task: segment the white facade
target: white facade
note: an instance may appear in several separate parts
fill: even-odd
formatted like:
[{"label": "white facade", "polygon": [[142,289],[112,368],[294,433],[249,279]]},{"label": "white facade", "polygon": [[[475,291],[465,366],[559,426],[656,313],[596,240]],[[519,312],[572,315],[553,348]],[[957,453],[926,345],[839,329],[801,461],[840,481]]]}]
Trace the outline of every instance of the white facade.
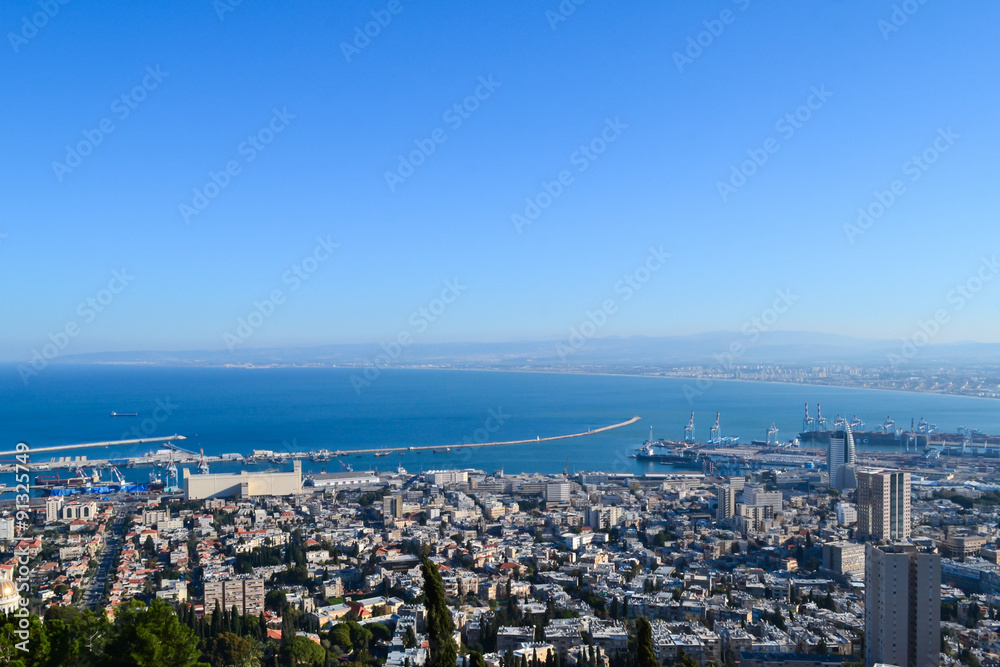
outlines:
[{"label": "white facade", "polygon": [[301,493],[302,487],[301,460],[294,460],[292,472],[252,473],[245,471],[234,474],[191,474],[188,468],[184,468],[183,481],[186,500],[197,500],[209,498],[224,498],[234,496],[241,498],[260,496],[276,496],[297,495]]},{"label": "white facade", "polygon": [[783,498],[781,492],[775,491],[770,492],[765,490],[763,486],[754,484],[749,484],[744,487],[742,501],[745,506],[754,508],[765,507],[770,507],[773,513],[777,514],[781,512],[783,507]]},{"label": "white facade", "polygon": [[7,518],[0,518],[0,540],[12,541],[16,538],[15,529],[15,521],[13,517]]},{"label": "white facade", "polygon": [[571,486],[569,482],[557,482],[545,484],[545,501],[548,503],[570,503],[570,498]]},{"label": "white facade", "polygon": [[426,480],[430,483],[439,486],[450,484],[468,484],[468,472],[457,470],[435,470],[433,471],[428,471],[425,476]]}]

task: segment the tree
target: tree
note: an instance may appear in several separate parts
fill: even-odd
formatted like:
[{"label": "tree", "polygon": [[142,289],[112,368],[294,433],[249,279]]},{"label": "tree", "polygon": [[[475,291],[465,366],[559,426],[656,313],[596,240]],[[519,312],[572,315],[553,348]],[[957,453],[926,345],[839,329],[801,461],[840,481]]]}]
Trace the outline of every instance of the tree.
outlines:
[{"label": "tree", "polygon": [[301,636],[295,636],[288,645],[286,655],[291,665],[295,666],[304,665],[318,665],[325,660],[326,654],[322,647],[307,637]]},{"label": "tree", "polygon": [[213,667],[226,667],[247,665],[256,655],[256,650],[251,642],[233,633],[225,632],[216,637],[206,640],[203,655]]},{"label": "tree", "polygon": [[338,646],[346,652],[351,652],[353,649],[350,630],[346,623],[339,623],[332,628],[329,633],[329,641],[334,645]]},{"label": "tree", "polygon": [[280,590],[272,590],[267,593],[265,599],[265,607],[281,613],[289,606],[285,592]]},{"label": "tree", "polygon": [[100,654],[104,644],[109,627],[106,617],[90,611],[80,611],[74,607],[50,607],[45,613],[45,629],[49,642],[49,665],[75,665],[98,664]]},{"label": "tree", "polygon": [[133,600],[119,607],[114,623],[109,632],[109,637],[101,665],[109,667],[195,667],[200,654],[197,648],[197,640],[191,628],[181,624],[170,605],[165,600],[155,599],[147,607],[140,602]]},{"label": "tree", "polygon": [[644,617],[640,616],[637,620],[636,624],[637,634],[637,661],[638,667],[658,667],[659,663],[656,657],[653,645],[652,630],[649,621]]},{"label": "tree", "polygon": [[[44,667],[48,662],[50,648],[45,626],[38,617],[32,614],[26,619],[27,627],[22,628],[20,624],[21,620],[17,618],[12,614],[0,613],[0,665],[9,665],[13,667]],[[27,636],[15,634],[20,631],[27,631]]]},{"label": "tree", "polygon": [[469,667],[485,667],[484,657],[479,652],[473,651],[470,656]]},{"label": "tree", "polygon": [[454,624],[447,602],[442,580],[436,565],[427,558],[423,558],[422,571],[424,582],[424,603],[426,610],[429,641],[429,655],[425,667],[454,667],[457,663],[457,647],[454,640]]}]

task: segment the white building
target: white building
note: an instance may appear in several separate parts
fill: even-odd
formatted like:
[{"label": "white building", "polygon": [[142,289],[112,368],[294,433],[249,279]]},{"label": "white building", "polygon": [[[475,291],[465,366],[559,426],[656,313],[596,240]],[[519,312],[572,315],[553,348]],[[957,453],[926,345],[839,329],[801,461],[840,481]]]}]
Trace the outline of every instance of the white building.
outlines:
[{"label": "white building", "polygon": [[12,541],[12,540],[16,539],[15,526],[15,521],[13,517],[9,517],[7,518],[0,518],[0,540]]},{"label": "white building", "polygon": [[842,491],[849,488],[854,488],[853,476],[845,473],[849,472],[842,469],[846,466],[853,468],[856,462],[855,442],[850,427],[845,425],[845,430],[836,432],[831,435],[827,459],[827,464],[830,487]]},{"label": "white building", "polygon": [[556,482],[552,483],[547,483],[545,487],[545,501],[548,503],[562,503],[566,504],[570,503],[571,486],[569,482]]},{"label": "white building", "polygon": [[746,506],[751,508],[770,507],[773,513],[777,514],[782,511],[783,503],[782,493],[778,491],[767,492],[763,486],[754,484],[747,484],[743,489],[742,503]]},{"label": "white building", "polygon": [[858,515],[856,507],[852,504],[848,503],[838,503],[836,507],[838,525],[845,526],[856,524],[858,519]]},{"label": "white building", "polygon": [[451,484],[468,484],[468,472],[460,470],[434,470],[426,472],[425,478],[428,483],[439,486]]},{"label": "white building", "polygon": [[244,470],[239,473],[215,474],[191,474],[188,468],[183,469],[183,483],[186,500],[199,500],[209,498],[223,498],[230,497],[247,498],[259,496],[276,496],[299,495],[302,489],[301,461],[296,459],[293,463],[293,472],[266,472],[252,473]]}]

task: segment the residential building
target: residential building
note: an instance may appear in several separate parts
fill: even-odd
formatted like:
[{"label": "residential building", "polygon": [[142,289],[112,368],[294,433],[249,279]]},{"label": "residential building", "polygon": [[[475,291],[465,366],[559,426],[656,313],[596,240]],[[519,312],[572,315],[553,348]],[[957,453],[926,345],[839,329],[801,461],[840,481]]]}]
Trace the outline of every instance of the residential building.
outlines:
[{"label": "residential building", "polygon": [[857,472],[857,503],[858,519],[857,532],[858,538],[879,541],[897,541],[909,539],[911,532],[911,519],[910,515],[911,495],[910,474],[896,471],[871,470]]},{"label": "residential building", "polygon": [[940,605],[941,559],[939,554],[919,552],[915,545],[902,543],[878,547],[866,544],[865,565],[865,661],[869,666],[880,663],[911,667],[938,666],[940,655]]}]

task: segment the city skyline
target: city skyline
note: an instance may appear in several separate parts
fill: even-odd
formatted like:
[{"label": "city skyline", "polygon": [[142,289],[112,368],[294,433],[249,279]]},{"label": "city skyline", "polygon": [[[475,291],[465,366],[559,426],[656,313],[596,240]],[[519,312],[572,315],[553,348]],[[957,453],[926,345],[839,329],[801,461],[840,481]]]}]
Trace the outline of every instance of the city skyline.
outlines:
[{"label": "city skyline", "polygon": [[[20,102],[4,109],[9,160],[1,167],[7,194],[0,224],[0,275],[6,324],[0,359],[20,363],[71,325],[66,355],[129,350],[217,350],[388,342],[405,332],[417,343],[556,341],[595,321],[594,338],[736,331],[773,308],[767,330],[819,332],[898,341],[926,335],[933,344],[970,340],[1000,342],[996,327],[992,160],[1000,135],[991,119],[997,93],[981,63],[998,54],[990,30],[1000,9],[918,5],[910,14],[886,4],[766,5],[742,1],[681,8],[640,5],[627,12],[594,3],[446,9],[401,2],[334,8],[317,2],[279,10],[248,3],[209,3],[151,10],[115,4],[94,8],[59,3],[40,19],[38,2],[9,2],[1,14],[8,44],[2,67]],[[243,337],[240,321],[260,321]]]}]

